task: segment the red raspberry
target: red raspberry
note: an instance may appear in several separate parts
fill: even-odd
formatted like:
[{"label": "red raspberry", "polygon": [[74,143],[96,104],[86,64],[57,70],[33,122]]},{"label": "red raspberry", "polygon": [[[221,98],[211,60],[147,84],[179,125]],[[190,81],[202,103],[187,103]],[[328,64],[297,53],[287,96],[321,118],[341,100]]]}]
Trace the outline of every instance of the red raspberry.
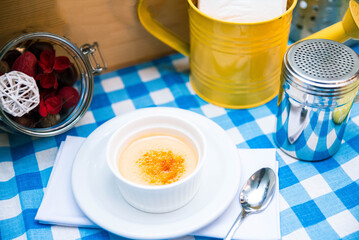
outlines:
[{"label": "red raspberry", "polygon": [[16,59],[13,65],[11,70],[15,71],[14,70],[22,72],[28,75],[28,76],[35,77],[36,73],[36,67],[37,61],[36,56],[32,53],[28,51],[26,52],[25,52]]},{"label": "red raspberry", "polygon": [[80,97],[79,94],[75,88],[68,86],[64,86],[66,87],[61,88],[58,93],[58,96],[62,97],[63,103],[63,107],[64,109],[68,109],[74,106],[78,103]]}]

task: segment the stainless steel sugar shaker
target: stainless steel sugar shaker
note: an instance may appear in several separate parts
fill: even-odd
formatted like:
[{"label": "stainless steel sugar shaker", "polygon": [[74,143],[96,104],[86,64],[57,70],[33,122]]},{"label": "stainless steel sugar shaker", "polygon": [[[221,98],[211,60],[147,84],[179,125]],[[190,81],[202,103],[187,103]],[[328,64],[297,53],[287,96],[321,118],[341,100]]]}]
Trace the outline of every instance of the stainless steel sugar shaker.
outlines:
[{"label": "stainless steel sugar shaker", "polygon": [[287,51],[284,57],[281,78],[281,86],[278,98],[278,105],[276,129],[274,138],[279,148],[289,155],[301,160],[314,161],[322,160],[333,156],[339,150],[347,123],[353,102],[357,102],[359,99],[357,95],[359,86],[359,58],[357,53],[345,45],[334,41],[322,39],[313,39],[299,42],[291,46]]}]

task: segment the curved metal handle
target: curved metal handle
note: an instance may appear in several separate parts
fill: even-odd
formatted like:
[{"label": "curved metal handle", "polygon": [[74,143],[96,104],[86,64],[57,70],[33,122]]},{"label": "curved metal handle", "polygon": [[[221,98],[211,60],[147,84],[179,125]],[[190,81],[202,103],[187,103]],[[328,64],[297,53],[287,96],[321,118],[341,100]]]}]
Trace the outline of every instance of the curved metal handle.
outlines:
[{"label": "curved metal handle", "polygon": [[146,5],[145,0],[139,0],[137,10],[138,17],[141,23],[147,31],[160,40],[169,46],[173,48],[186,56],[190,56],[190,49],[189,44],[180,37],[168,29],[163,25],[154,19],[148,9]]},{"label": "curved metal handle", "polygon": [[247,213],[242,209],[241,215],[240,213],[237,218],[233,224],[231,228],[225,237],[224,240],[231,240],[233,238],[234,234],[240,225],[242,221],[242,219],[246,217],[247,215]]},{"label": "curved metal handle", "polygon": [[[107,65],[103,57],[98,44],[97,42],[94,42],[93,45],[87,44],[82,45],[80,49],[81,49],[82,52],[86,57],[92,69],[92,73],[95,74],[100,74],[102,71],[107,69]],[[95,55],[95,54],[96,50],[100,58],[101,62],[98,61]]]}]

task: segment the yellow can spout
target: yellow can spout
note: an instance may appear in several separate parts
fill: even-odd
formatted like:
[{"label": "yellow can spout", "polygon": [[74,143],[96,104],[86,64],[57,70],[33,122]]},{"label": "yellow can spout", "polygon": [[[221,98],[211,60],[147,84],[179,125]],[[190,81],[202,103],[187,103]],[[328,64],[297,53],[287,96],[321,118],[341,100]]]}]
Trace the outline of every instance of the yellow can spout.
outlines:
[{"label": "yellow can spout", "polygon": [[359,5],[358,0],[351,0],[349,3],[349,7],[341,21],[324,29],[313,34],[302,40],[311,39],[328,39],[340,42],[344,42],[352,38],[359,39]]}]

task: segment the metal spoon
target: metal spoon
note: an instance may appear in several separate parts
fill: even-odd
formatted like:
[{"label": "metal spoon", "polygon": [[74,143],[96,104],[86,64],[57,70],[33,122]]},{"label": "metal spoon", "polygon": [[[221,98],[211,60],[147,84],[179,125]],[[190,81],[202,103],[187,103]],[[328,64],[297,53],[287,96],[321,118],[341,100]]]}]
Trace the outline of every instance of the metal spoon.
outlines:
[{"label": "metal spoon", "polygon": [[229,231],[224,239],[227,240],[231,239],[239,226],[243,218],[252,213],[258,213],[264,210],[269,204],[274,194],[275,187],[276,183],[276,176],[273,170],[269,168],[262,168],[253,174],[247,181],[242,190],[240,194],[240,203],[242,206],[242,212],[237,218]]}]

